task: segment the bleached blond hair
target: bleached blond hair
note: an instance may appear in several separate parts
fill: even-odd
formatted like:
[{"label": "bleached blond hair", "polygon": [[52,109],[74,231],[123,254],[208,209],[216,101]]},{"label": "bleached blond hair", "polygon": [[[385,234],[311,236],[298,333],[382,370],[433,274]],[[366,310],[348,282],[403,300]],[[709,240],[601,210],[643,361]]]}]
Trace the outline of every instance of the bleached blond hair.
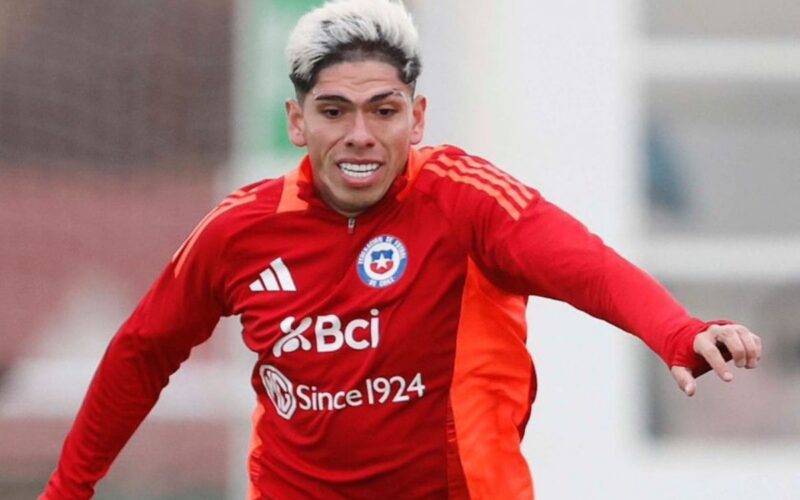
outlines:
[{"label": "bleached blond hair", "polygon": [[418,34],[410,15],[400,0],[332,0],[306,14],[300,19],[289,37],[286,50],[290,71],[290,77],[298,93],[306,93],[314,86],[318,73],[327,66],[340,62],[374,59],[391,64],[397,68],[402,81],[413,85],[421,70],[418,48]]}]

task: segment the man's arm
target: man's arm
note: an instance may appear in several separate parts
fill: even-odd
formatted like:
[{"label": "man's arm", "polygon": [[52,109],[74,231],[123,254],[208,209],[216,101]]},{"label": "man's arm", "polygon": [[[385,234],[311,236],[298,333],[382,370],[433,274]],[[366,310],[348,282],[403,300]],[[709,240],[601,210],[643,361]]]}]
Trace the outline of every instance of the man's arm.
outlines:
[{"label": "man's arm", "polygon": [[192,248],[185,244],[145,296],[134,312],[113,338],[93,378],[81,408],[65,441],[58,464],[40,499],[84,499],[93,496],[95,483],[105,475],[116,456],[155,404],[163,387],[167,385],[170,376],[189,355],[191,348],[209,338],[224,309],[215,292],[215,272],[219,250],[214,235],[193,233]]},{"label": "man's arm", "polygon": [[732,357],[737,367],[756,368],[761,354],[760,339],[745,327],[725,321],[706,322],[690,316],[668,291],[648,274],[619,255],[578,221],[537,194],[517,221],[497,225],[488,253],[496,259],[495,276],[516,290],[564,301],[594,316],[607,321],[630,333],[637,335],[666,362],[680,388],[688,395],[693,395],[696,387],[693,379],[712,368],[725,382],[733,379],[724,362]]},{"label": "man's arm", "polygon": [[475,261],[496,285],[508,291],[522,295],[538,295],[563,301],[639,337],[666,362],[679,385],[688,395],[694,394],[693,378],[713,368],[726,381],[724,355],[732,355],[738,366],[755,367],[760,357],[760,339],[744,327],[725,321],[706,322],[688,315],[684,308],[652,277],[620,256],[577,220],[546,200],[536,191],[525,186],[489,163],[452,148],[432,158],[426,169],[430,174],[428,191],[439,193],[440,208],[469,247]]}]

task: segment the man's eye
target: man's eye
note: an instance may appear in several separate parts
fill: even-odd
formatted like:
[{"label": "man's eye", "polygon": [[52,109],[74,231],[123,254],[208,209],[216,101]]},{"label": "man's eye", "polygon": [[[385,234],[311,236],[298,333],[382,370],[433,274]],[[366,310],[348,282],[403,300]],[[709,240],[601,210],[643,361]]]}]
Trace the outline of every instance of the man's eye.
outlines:
[{"label": "man's eye", "polygon": [[379,116],[384,117],[390,117],[396,114],[397,110],[393,108],[378,108],[377,113]]},{"label": "man's eye", "polygon": [[334,108],[328,108],[322,110],[322,114],[327,117],[330,118],[337,118],[337,117],[341,116],[341,110]]}]

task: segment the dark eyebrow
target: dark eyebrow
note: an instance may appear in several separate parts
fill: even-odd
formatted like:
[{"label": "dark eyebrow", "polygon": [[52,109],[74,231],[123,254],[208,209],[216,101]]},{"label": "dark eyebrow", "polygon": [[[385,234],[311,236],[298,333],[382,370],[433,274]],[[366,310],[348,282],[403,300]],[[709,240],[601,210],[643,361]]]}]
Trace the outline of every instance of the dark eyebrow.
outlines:
[{"label": "dark eyebrow", "polygon": [[314,101],[333,101],[347,103],[352,104],[352,101],[340,95],[332,94],[324,94],[315,96]]},{"label": "dark eyebrow", "polygon": [[396,93],[395,89],[387,92],[375,95],[369,99],[369,102],[372,103],[378,102],[386,99],[390,97]]},{"label": "dark eyebrow", "polygon": [[[320,94],[313,99],[316,101],[331,101],[344,103],[349,104],[353,104],[353,102],[345,97],[341,95],[335,94]],[[370,98],[368,102],[373,103],[381,101],[386,99],[394,95],[398,91],[392,90],[379,94],[375,95]]]}]

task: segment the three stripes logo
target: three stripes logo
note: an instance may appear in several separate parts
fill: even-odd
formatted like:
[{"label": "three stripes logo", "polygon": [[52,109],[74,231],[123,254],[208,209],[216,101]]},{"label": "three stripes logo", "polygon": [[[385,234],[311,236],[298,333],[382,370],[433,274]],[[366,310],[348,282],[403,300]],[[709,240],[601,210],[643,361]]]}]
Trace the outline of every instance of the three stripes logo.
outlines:
[{"label": "three stripes logo", "polygon": [[488,162],[477,157],[467,155],[459,156],[451,156],[444,153],[435,157],[425,166],[426,170],[459,183],[465,184],[493,198],[509,215],[513,220],[518,220],[523,212],[535,198],[530,189],[506,173],[498,169]]},{"label": "three stripes logo", "polygon": [[280,291],[291,292],[296,292],[296,287],[289,270],[280,257],[271,262],[269,266],[261,273],[257,279],[250,284],[250,290],[254,292],[261,292],[265,291],[274,292]]}]

